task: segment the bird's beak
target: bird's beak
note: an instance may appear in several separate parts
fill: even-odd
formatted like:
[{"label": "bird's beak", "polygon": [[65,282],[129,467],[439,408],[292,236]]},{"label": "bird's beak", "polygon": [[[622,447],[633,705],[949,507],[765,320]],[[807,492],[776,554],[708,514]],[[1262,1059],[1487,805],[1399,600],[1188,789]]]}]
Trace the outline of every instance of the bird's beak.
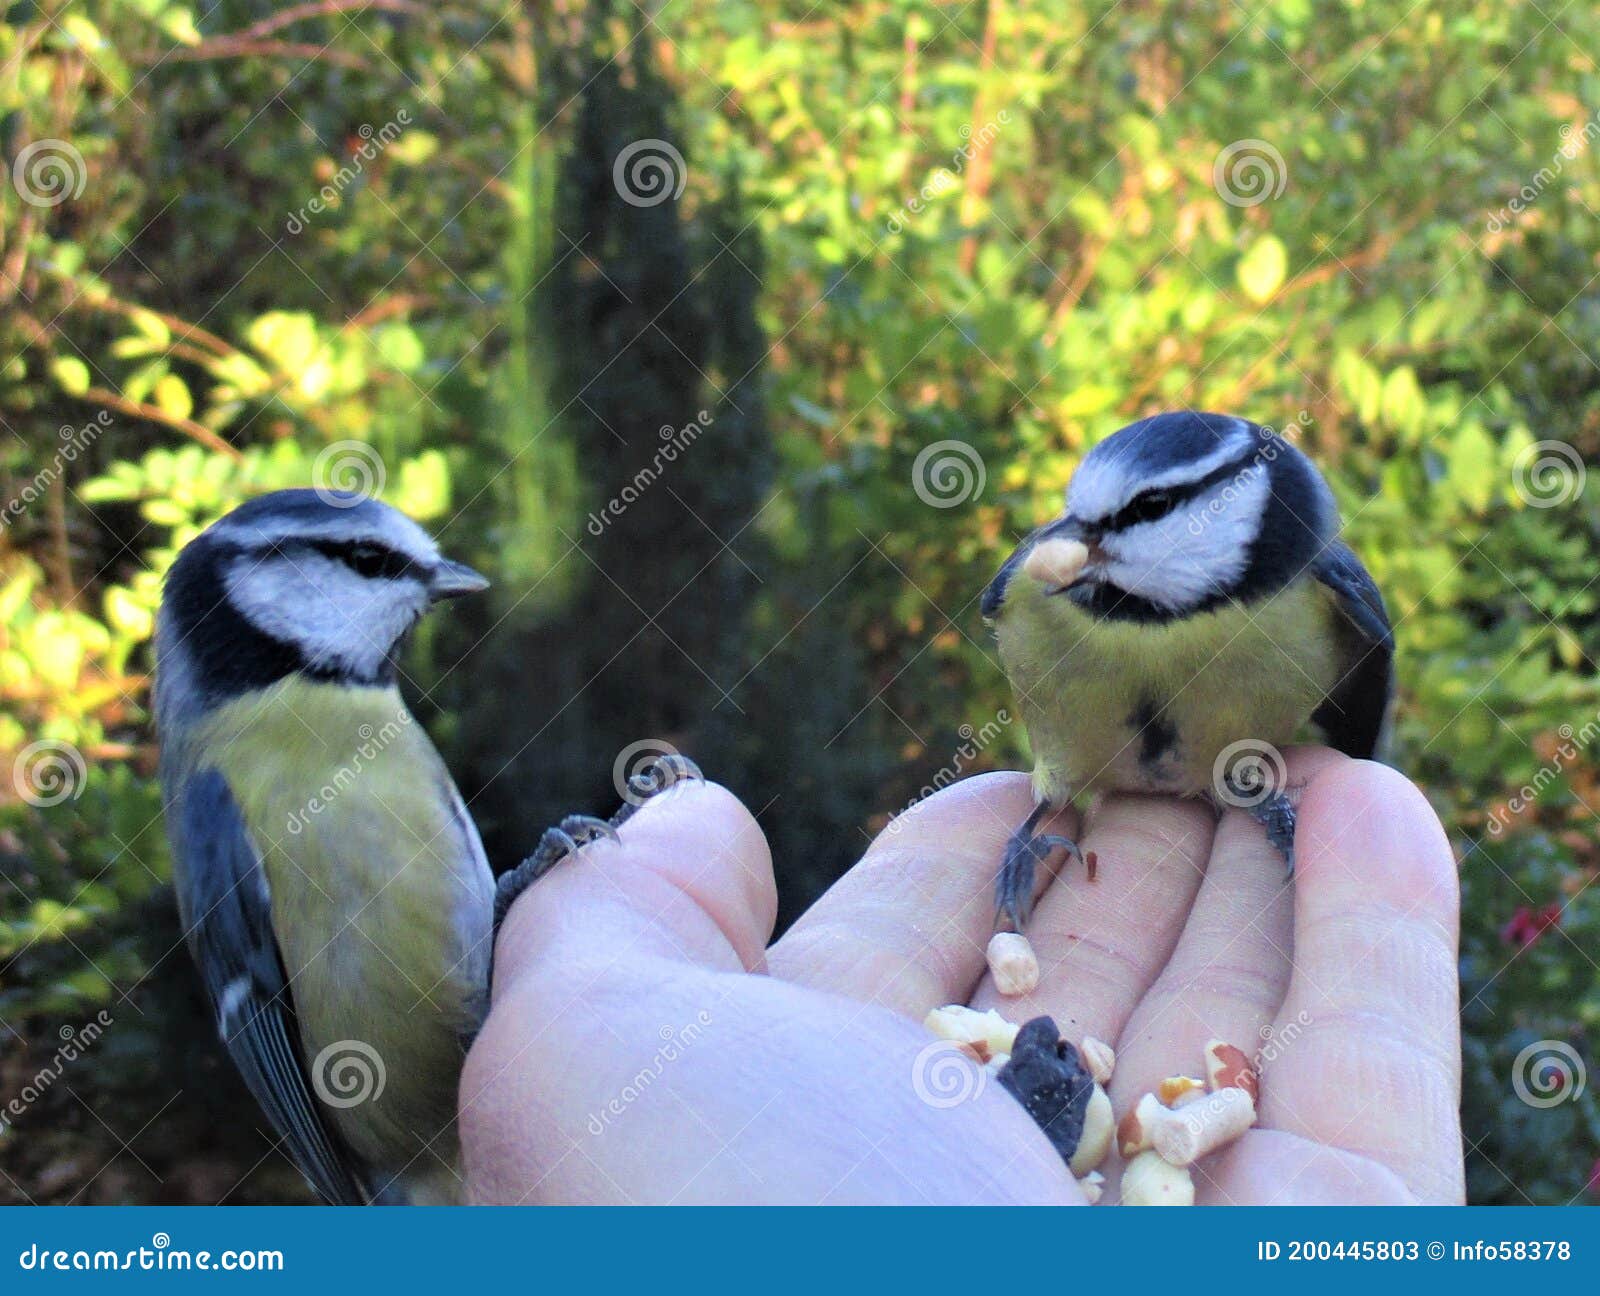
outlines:
[{"label": "bird's beak", "polygon": [[430,574],[428,588],[431,599],[436,602],[482,591],[491,584],[484,576],[464,564],[442,559]]},{"label": "bird's beak", "polygon": [[1022,562],[1022,573],[1042,584],[1050,594],[1063,592],[1086,578],[1092,558],[1098,557],[1097,551],[1091,548],[1095,540],[1075,518],[1067,517],[1043,529]]}]

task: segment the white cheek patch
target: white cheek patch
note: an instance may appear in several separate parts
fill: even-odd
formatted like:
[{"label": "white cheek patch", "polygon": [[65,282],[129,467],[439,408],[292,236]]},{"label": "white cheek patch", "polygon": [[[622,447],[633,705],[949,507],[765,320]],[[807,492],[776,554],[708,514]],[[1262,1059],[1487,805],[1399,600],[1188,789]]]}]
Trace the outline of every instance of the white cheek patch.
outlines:
[{"label": "white cheek patch", "polygon": [[1101,569],[1106,581],[1170,611],[1190,609],[1232,586],[1243,574],[1270,495],[1267,465],[1258,461],[1157,521],[1140,524],[1107,536],[1101,545],[1112,560]]},{"label": "white cheek patch", "polygon": [[410,579],[364,579],[343,563],[313,551],[263,558],[241,557],[230,566],[226,577],[229,600],[257,629],[279,641],[297,646],[312,667],[344,669],[366,678],[377,673],[401,636],[427,608],[427,594],[420,582]]}]

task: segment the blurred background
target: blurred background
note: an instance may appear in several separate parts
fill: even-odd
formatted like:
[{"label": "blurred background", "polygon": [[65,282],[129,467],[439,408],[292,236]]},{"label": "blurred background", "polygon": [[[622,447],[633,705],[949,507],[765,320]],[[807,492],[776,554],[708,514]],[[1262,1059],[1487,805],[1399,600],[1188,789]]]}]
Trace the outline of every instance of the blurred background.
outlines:
[{"label": "blurred background", "polygon": [[1475,1202],[1593,1202],[1600,1191],[1600,1107],[1589,1081],[1600,1025],[1600,686],[1597,676],[1600,411],[1600,9],[1562,0],[1173,3],[738,0],[318,1],[20,0],[0,31],[0,1149],[0,1202],[256,1202],[306,1199],[215,1043],[176,928],[148,709],[149,638],[163,569],[194,531],[253,492],[307,482],[379,491],[496,579],[493,592],[425,625],[406,658],[406,694],[453,769],[499,868],[515,862],[562,812],[610,812],[629,764],[670,745],[690,753],[759,812],[778,859],[785,922],[855,858],[892,813],[956,777],[1029,763],[976,598],[1014,539],[1051,515],[1083,450],[1133,418],[1176,405],[1232,411],[1292,434],[1324,467],[1397,623],[1400,693],[1395,761],[1428,790],[1461,859],[1468,1183]]}]

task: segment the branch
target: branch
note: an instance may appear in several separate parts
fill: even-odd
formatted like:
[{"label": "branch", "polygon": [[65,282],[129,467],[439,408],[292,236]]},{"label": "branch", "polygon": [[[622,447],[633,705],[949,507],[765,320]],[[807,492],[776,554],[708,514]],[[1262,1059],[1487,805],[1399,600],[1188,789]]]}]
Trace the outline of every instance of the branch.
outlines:
[{"label": "branch", "polygon": [[76,397],[84,401],[101,405],[129,416],[163,425],[183,433],[209,449],[237,460],[242,458],[241,452],[209,428],[188,418],[177,418],[167,414],[155,406],[133,401],[104,388],[90,387]]},{"label": "branch", "polygon": [[[309,0],[309,2],[291,6],[232,35],[240,38],[257,39],[269,36],[294,23],[303,19],[371,9],[419,15],[429,13],[428,7],[408,0]],[[231,39],[227,35],[212,39]]]},{"label": "branch", "polygon": [[134,61],[144,64],[219,60],[243,57],[291,57],[324,62],[351,70],[372,71],[372,64],[359,56],[335,50],[325,45],[267,40],[259,41],[246,39],[241,36],[228,36],[205,41],[199,45],[142,52],[134,56]]},{"label": "branch", "polygon": [[[993,142],[985,121],[993,76],[1000,12],[1003,0],[988,0],[980,57],[979,89],[974,101],[972,130],[978,137],[970,162],[960,208],[961,224],[969,229],[976,225],[987,197],[990,183]],[[977,256],[976,236],[969,234],[961,242],[958,258],[960,270],[965,275],[971,275]]]}]

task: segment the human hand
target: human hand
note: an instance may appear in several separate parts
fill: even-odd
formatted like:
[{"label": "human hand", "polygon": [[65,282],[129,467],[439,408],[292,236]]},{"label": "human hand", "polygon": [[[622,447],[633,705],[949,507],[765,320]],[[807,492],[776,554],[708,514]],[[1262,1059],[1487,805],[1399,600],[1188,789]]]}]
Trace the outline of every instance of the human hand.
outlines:
[{"label": "human hand", "polygon": [[[725,789],[691,782],[647,804],[622,830],[622,845],[593,844],[517,901],[501,934],[492,1011],[462,1076],[462,1128],[470,1194],[487,1201],[1075,1202],[1082,1194],[1043,1136],[998,1083],[948,1107],[918,1079],[929,1038],[918,1024],[929,1008],[954,1001],[997,1008],[1016,1022],[1047,1012],[1074,1042],[1089,1034],[1116,1043],[1120,1057],[1110,1090],[1119,1114],[1166,1075],[1196,1071],[1207,1039],[1222,1038],[1268,1053],[1258,1128],[1195,1170],[1200,1202],[1460,1201],[1455,868],[1441,830],[1419,793],[1394,772],[1314,749],[1291,756],[1291,780],[1310,783],[1301,802],[1297,882],[1286,886],[1280,860],[1245,817],[1174,799],[1117,796],[1098,808],[1081,840],[1099,859],[1098,880],[1044,877],[1029,932],[1044,970],[1038,990],[1023,999],[1001,999],[985,972],[994,872],[1004,840],[1032,807],[1026,777],[990,774],[947,789],[905,816],[768,952],[774,902],[770,857],[753,819]],[[1050,827],[1075,834],[1070,811]],[[1106,1168],[1115,1200],[1115,1158]]]}]

